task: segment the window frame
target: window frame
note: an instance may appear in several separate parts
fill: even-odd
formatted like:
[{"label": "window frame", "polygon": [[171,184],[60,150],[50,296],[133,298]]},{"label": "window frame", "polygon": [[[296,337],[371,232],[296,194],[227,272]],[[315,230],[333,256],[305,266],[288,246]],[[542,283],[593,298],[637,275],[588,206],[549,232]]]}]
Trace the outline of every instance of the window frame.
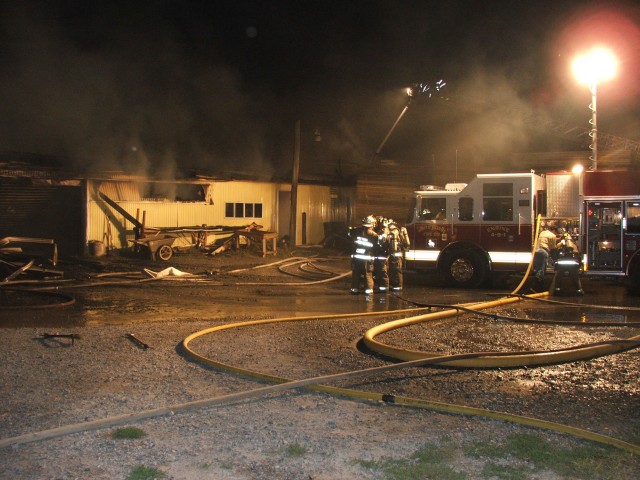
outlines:
[{"label": "window frame", "polygon": [[259,219],[263,218],[263,202],[225,202],[225,218],[250,218]]}]

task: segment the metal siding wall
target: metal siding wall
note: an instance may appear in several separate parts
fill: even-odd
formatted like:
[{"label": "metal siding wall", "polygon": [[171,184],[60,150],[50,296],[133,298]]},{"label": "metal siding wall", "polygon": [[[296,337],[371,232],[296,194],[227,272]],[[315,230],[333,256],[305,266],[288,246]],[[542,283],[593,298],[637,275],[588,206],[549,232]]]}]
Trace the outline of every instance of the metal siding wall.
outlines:
[{"label": "metal siding wall", "polygon": [[313,245],[318,244],[324,239],[324,222],[332,221],[330,208],[331,202],[330,188],[326,186],[303,185],[299,185],[298,190],[298,205],[297,210],[298,220],[296,223],[296,243],[302,244],[302,213],[306,213],[307,240],[307,244]]},{"label": "metal siding wall", "polygon": [[407,219],[413,196],[413,192],[418,189],[420,184],[426,184],[427,177],[416,173],[409,175],[403,171],[378,171],[360,175],[357,182],[355,217],[351,221],[356,223],[368,215],[380,215],[404,223]]},{"label": "metal siding wall", "polygon": [[[275,223],[276,195],[277,185],[275,184],[260,182],[252,182],[234,181],[232,182],[216,182],[214,185],[213,198],[217,213],[221,224],[230,225],[242,226],[252,222],[262,225],[264,230],[272,231],[276,228]],[[263,209],[262,218],[229,218],[225,217],[225,202],[262,203]]]}]

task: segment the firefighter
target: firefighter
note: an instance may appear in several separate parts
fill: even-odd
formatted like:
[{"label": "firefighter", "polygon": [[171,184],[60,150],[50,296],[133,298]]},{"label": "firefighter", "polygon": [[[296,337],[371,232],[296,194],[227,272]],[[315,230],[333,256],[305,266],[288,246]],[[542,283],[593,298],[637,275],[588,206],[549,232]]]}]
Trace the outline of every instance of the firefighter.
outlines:
[{"label": "firefighter", "polygon": [[534,256],[534,262],[533,266],[535,279],[540,283],[543,282],[548,262],[549,257],[552,251],[556,249],[557,238],[555,233],[551,231],[549,226],[545,224],[542,226],[542,230],[539,235]]},{"label": "firefighter", "polygon": [[389,290],[389,274],[388,274],[390,250],[388,220],[380,216],[376,218],[376,222],[374,229],[378,237],[373,249],[374,255],[374,276],[375,290],[383,293]]},{"label": "firefighter", "polygon": [[564,290],[563,285],[563,279],[569,280],[576,295],[584,295],[579,275],[580,269],[580,259],[579,248],[573,241],[569,233],[564,233],[556,246],[558,253],[558,259],[556,263],[556,271],[550,287],[550,292],[554,295],[558,295],[562,294]]},{"label": "firefighter", "polygon": [[389,242],[390,246],[389,267],[389,275],[390,287],[392,291],[400,291],[403,287],[403,272],[404,252],[410,247],[410,242],[407,230],[404,226],[398,228],[397,224],[391,219],[389,221]]},{"label": "firefighter", "polygon": [[374,256],[373,249],[378,237],[373,228],[375,223],[375,218],[371,215],[362,220],[362,226],[351,230],[349,233],[353,244],[352,263],[352,281],[351,294],[358,294],[360,290],[360,283],[364,282],[364,293],[369,294],[373,293],[374,283],[373,275],[374,265],[373,266]]}]

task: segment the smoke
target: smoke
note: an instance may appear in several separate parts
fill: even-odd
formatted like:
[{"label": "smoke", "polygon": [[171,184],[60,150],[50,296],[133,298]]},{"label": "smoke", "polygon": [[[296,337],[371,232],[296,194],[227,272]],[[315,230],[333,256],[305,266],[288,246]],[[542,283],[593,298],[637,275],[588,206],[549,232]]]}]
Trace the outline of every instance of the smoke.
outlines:
[{"label": "smoke", "polygon": [[5,6],[2,17],[3,47],[1,54],[4,67],[0,80],[4,96],[0,113],[0,149],[54,155],[65,159],[70,167],[93,171],[116,169],[142,174],[174,173],[177,166],[211,172],[237,165],[240,158],[244,167],[266,169],[270,164],[262,155],[263,129],[254,112],[263,110],[244,91],[238,72],[216,60],[203,64],[194,60],[166,21],[156,17],[146,19],[146,11],[138,12],[137,18],[129,20],[135,25],[115,26],[106,37],[104,31],[78,39],[69,33],[78,32],[78,28],[70,29],[55,14],[60,10],[35,8],[37,2]]},{"label": "smoke", "polygon": [[[238,171],[282,178],[292,170],[295,120],[301,120],[301,172],[334,171],[346,165],[374,166],[376,150],[408,101],[403,88],[413,83],[448,82],[441,99],[415,99],[379,155],[409,165],[435,164],[461,152],[475,159],[505,157],[514,151],[577,148],[572,142],[559,144],[549,136],[541,138],[531,133],[551,120],[586,125],[587,101],[563,73],[569,50],[564,48],[583,1],[506,2],[489,14],[483,2],[416,2],[411,0],[358,2],[171,2],[75,2],[71,0],[7,0],[0,8],[0,83],[4,96],[0,109],[0,150],[60,155],[70,166],[93,172],[108,169],[167,176],[193,168],[204,175]],[[637,111],[625,105],[608,111],[625,121],[625,134],[637,128]],[[626,63],[627,93],[632,95],[638,72]],[[623,23],[626,32],[637,32],[636,14]],[[601,129],[616,134],[615,124],[604,116]],[[638,42],[624,52],[637,55]],[[321,132],[322,142],[314,142],[315,131]],[[610,108],[603,94],[603,110]]]}]

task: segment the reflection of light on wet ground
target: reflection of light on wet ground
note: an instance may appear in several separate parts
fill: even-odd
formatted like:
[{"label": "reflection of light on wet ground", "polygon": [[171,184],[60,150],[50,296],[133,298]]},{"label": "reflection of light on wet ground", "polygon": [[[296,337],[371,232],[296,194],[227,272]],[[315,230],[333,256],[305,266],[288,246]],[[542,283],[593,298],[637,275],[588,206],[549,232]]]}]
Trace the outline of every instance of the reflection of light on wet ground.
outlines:
[{"label": "reflection of light on wet ground", "polygon": [[[588,382],[581,382],[576,380],[577,374],[574,367],[570,364],[566,364],[547,369],[543,368],[517,372],[513,381],[514,387],[521,390],[535,391],[539,392],[544,389],[556,390],[571,389],[613,392],[611,391],[629,390],[630,383],[623,387],[618,379],[590,378]],[[630,389],[633,391],[639,391],[640,389],[638,387]]]},{"label": "reflection of light on wet ground", "polygon": [[[547,306],[538,306],[531,308],[522,308],[520,316],[522,317],[540,320],[553,321],[568,321],[572,322],[579,321],[586,324],[593,322],[623,323],[634,322],[640,322],[640,312],[619,310],[593,309],[587,309],[567,307]],[[517,315],[516,311],[507,314],[510,315]]]}]

